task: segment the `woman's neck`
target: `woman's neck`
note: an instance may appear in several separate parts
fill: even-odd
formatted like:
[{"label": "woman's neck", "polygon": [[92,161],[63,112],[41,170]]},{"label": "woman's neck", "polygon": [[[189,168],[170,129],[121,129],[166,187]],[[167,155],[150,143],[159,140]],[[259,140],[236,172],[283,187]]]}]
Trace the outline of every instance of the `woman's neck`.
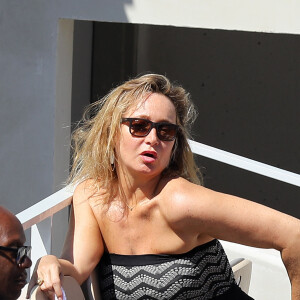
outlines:
[{"label": "woman's neck", "polygon": [[133,206],[134,208],[138,203],[147,199],[151,200],[157,193],[157,189],[161,178],[161,174],[157,176],[151,178],[142,176],[136,177],[130,176],[127,174],[119,177],[119,184],[121,185],[123,193],[124,193],[123,197],[125,198],[126,204],[131,211]]}]

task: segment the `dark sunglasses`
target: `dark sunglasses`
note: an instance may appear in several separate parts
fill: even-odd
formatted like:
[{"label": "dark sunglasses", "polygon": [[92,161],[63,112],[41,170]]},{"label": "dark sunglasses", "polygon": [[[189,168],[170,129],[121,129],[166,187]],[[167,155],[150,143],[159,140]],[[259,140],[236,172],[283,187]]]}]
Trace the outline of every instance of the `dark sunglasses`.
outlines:
[{"label": "dark sunglasses", "polygon": [[158,138],[163,141],[173,141],[176,137],[177,132],[179,127],[178,125],[166,122],[160,122],[156,123],[146,119],[138,118],[122,118],[121,123],[124,124],[128,124],[129,126],[129,132],[130,132],[132,136],[139,137],[144,137],[148,135],[152,129],[153,128],[155,128],[157,133]]},{"label": "dark sunglasses", "polygon": [[29,255],[31,250],[31,246],[24,246],[16,248],[14,247],[8,247],[0,246],[0,250],[14,252],[16,256],[15,256],[17,265],[18,264],[21,264],[25,258],[25,257]]}]

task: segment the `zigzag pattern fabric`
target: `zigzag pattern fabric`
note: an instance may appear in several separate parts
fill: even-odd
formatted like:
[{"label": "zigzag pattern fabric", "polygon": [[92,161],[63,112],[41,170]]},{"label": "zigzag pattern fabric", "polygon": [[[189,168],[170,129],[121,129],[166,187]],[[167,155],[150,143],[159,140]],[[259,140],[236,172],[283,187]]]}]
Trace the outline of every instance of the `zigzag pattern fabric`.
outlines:
[{"label": "zigzag pattern fabric", "polygon": [[128,300],[145,299],[213,299],[227,292],[235,283],[233,273],[223,248],[218,240],[214,240],[202,245],[201,245],[186,253],[173,255],[121,255],[105,253],[101,260],[99,267],[100,273],[100,288],[103,299],[124,299]]}]

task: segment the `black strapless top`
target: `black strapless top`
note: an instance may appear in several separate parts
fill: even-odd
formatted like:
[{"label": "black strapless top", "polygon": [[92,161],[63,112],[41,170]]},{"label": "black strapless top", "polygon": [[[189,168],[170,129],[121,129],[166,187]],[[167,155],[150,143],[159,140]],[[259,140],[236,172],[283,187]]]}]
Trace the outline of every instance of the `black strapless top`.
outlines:
[{"label": "black strapless top", "polygon": [[190,251],[182,254],[162,255],[151,254],[141,255],[123,255],[104,253],[102,258],[98,267],[100,280],[100,287],[102,299],[124,299],[128,300],[147,299],[204,299],[215,299],[222,300],[228,299],[235,300],[252,299],[241,290],[236,284],[233,273],[223,248],[218,240],[214,240],[197,247]]}]

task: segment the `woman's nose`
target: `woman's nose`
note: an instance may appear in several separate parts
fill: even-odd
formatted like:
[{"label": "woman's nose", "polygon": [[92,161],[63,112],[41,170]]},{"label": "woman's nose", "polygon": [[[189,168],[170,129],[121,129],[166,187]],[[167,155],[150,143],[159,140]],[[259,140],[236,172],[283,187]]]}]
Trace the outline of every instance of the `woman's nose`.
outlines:
[{"label": "woman's nose", "polygon": [[159,143],[159,139],[157,135],[156,129],[154,128],[152,128],[148,135],[145,138],[145,142],[150,144],[153,145],[157,144]]}]

